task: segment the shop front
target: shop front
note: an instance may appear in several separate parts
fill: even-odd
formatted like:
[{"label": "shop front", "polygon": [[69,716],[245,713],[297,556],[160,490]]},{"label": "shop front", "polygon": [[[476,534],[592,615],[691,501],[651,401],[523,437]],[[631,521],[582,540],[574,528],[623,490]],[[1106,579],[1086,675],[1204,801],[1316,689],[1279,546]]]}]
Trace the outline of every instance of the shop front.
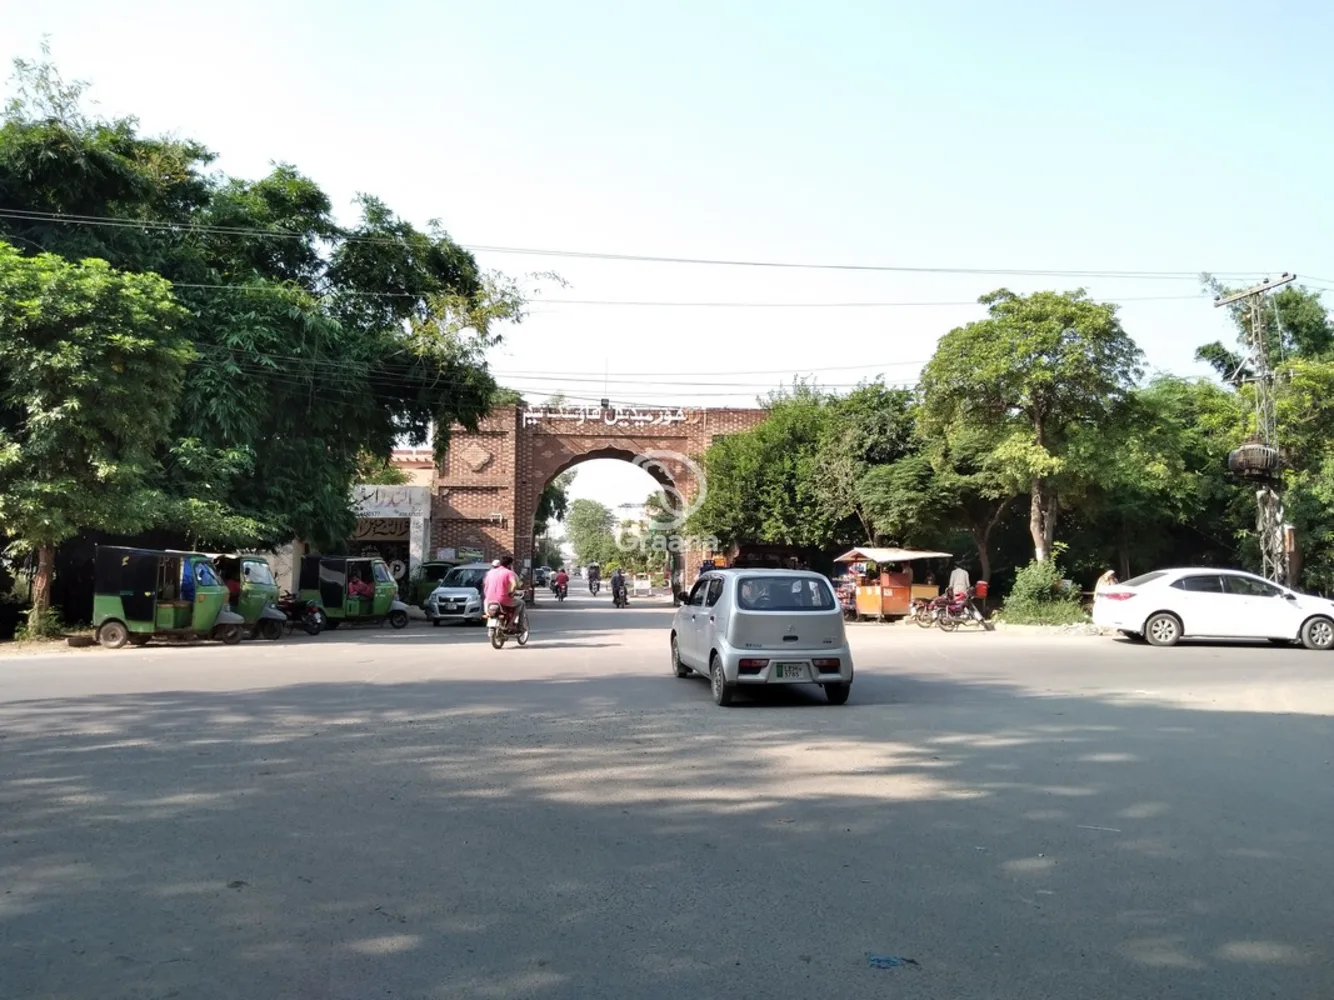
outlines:
[{"label": "shop front", "polygon": [[430,487],[362,485],[354,488],[353,503],[359,519],[348,549],[355,555],[378,556],[384,560],[400,587],[400,592],[406,592],[409,582],[427,558],[430,533]]},{"label": "shop front", "polygon": [[844,583],[853,614],[859,619],[867,618],[882,619],[908,615],[914,600],[930,600],[939,595],[940,588],[931,569],[932,561],[952,559],[951,553],[899,548],[862,547],[849,550],[834,561],[847,567]]}]

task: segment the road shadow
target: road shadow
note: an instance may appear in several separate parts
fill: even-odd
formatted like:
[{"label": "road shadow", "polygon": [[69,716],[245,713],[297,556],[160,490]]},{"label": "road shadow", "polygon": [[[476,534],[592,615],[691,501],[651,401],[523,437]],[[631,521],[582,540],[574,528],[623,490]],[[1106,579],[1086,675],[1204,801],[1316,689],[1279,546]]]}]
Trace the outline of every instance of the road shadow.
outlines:
[{"label": "road shadow", "polygon": [[[371,998],[804,997],[1093,997],[1332,997],[1329,755],[1334,729],[1326,716],[1188,710],[1159,703],[1044,695],[1008,685],[864,672],[847,707],[820,706],[818,691],[766,691],[750,710],[716,709],[703,682],[662,675],[295,685],[259,691],[111,695],[0,704],[0,959],[7,997]],[[866,952],[912,957],[917,966],[869,969]]]}]

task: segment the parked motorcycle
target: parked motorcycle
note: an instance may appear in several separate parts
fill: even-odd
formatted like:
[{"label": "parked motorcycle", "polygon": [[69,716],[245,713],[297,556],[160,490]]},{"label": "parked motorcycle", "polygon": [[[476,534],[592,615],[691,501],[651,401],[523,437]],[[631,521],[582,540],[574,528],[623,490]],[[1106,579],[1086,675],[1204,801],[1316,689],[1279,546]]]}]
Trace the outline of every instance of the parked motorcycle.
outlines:
[{"label": "parked motorcycle", "polygon": [[288,629],[302,628],[311,636],[319,635],[327,623],[326,615],[318,603],[285,591],[280,597],[276,605],[277,609],[285,616]]},{"label": "parked motorcycle", "polygon": [[914,601],[911,608],[908,618],[923,628],[931,628],[936,626],[940,616],[948,602],[948,598],[942,595],[929,601],[923,600]]},{"label": "parked motorcycle", "polygon": [[526,611],[522,606],[508,610],[498,603],[492,602],[487,605],[487,634],[494,649],[502,649],[508,637],[514,637],[520,646],[524,646],[530,637]]},{"label": "parked motorcycle", "polygon": [[945,603],[938,608],[935,622],[943,631],[952,632],[961,625],[976,624],[990,631],[990,626],[974,603],[972,591],[963,596],[951,595],[945,599]]}]

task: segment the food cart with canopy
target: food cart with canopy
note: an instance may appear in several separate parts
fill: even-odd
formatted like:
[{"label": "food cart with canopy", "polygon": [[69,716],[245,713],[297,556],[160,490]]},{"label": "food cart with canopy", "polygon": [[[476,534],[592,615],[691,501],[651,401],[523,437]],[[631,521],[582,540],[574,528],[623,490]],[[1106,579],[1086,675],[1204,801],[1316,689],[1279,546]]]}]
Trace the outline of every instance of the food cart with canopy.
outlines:
[{"label": "food cart with canopy", "polygon": [[915,582],[911,564],[925,560],[953,558],[952,553],[902,548],[857,547],[835,558],[836,563],[850,565],[855,582],[855,612],[857,618],[878,618],[904,616],[910,612],[913,600],[935,598],[941,590],[937,585]]}]

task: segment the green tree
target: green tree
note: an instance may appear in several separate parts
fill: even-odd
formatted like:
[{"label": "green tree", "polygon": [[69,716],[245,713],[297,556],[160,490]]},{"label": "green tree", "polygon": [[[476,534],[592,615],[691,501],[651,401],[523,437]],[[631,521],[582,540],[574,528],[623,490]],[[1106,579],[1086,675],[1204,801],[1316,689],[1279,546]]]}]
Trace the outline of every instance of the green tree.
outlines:
[{"label": "green tree", "polygon": [[[1267,355],[1271,366],[1278,366],[1290,359],[1314,359],[1328,357],[1334,348],[1334,327],[1319,293],[1300,285],[1289,285],[1265,297],[1261,312]],[[1227,307],[1237,332],[1238,349],[1229,349],[1220,340],[1203,345],[1196,352],[1196,360],[1209,364],[1223,380],[1235,384],[1241,384],[1255,375],[1251,366],[1253,312],[1249,301],[1241,300]],[[1206,290],[1219,297],[1234,293],[1239,290],[1225,285],[1206,274],[1203,282]]]},{"label": "green tree", "polygon": [[1084,292],[1040,292],[1024,298],[1002,288],[979,300],[989,307],[989,318],[952,330],[943,337],[921,380],[922,420],[927,434],[950,435],[969,428],[996,437],[994,456],[1006,479],[1025,486],[1030,495],[1030,528],[1036,560],[1045,562],[1051,554],[1060,506],[1060,489],[1078,481],[1081,471],[1070,464],[1069,444],[1077,428],[1115,419],[1141,371],[1141,351],[1119,325],[1115,306],[1091,301]]},{"label": "green tree", "polygon": [[569,498],[568,493],[578,470],[572,469],[554,478],[544,489],[540,497],[534,520],[534,534],[536,538],[547,534],[551,521],[562,522],[569,511]]},{"label": "green tree", "polygon": [[581,565],[593,563],[605,564],[615,557],[616,551],[613,529],[615,522],[612,512],[604,505],[591,499],[579,498],[571,503],[564,522],[566,536],[574,549],[576,562]]},{"label": "green tree", "polygon": [[156,497],[145,487],[154,452],[169,428],[192,349],[178,330],[186,314],[174,301],[168,283],[155,276],[119,273],[97,259],[73,265],[50,253],[24,259],[13,247],[0,242],[0,406],[0,525],[21,547],[37,554],[29,630],[39,633],[49,609],[56,545],[85,527],[122,532],[139,530],[163,516]]},{"label": "green tree", "polygon": [[1124,578],[1166,562],[1207,563],[1235,561],[1237,542],[1246,525],[1235,516],[1241,493],[1248,493],[1226,476],[1226,453],[1242,435],[1243,413],[1238,395],[1209,381],[1162,377],[1133,392],[1118,421],[1080,430],[1071,443],[1074,464],[1088,471],[1072,513],[1069,564],[1092,578],[1110,565]]},{"label": "green tree", "polygon": [[441,450],[455,421],[470,426],[492,406],[517,402],[487,374],[483,352],[496,342],[502,325],[524,319],[525,297],[516,280],[480,271],[472,257],[435,224],[419,231],[370,195],[360,199],[360,219],[348,228],[335,223],[326,193],[290,165],[280,164],[257,182],[208,174],[214,154],[196,141],[144,136],[133,118],[102,120],[81,111],[82,84],[65,84],[48,60],[16,63],[16,92],[0,125],[0,233],[26,253],[50,251],[74,260],[94,255],[125,271],[158,273],[176,283],[175,296],[188,312],[180,327],[197,348],[171,433],[162,447],[156,486],[209,535],[200,541],[274,543],[298,536],[319,546],[344,540],[353,523],[348,494],[365,456],[387,456],[400,439],[419,445],[431,437]]},{"label": "green tree", "polygon": [[957,530],[964,532],[977,551],[980,579],[991,580],[993,537],[1018,495],[996,462],[988,437],[964,426],[942,439],[924,442],[925,449],[889,464],[870,466],[860,485],[864,506],[878,536],[887,535],[905,544],[930,546],[931,540],[943,538]]}]

